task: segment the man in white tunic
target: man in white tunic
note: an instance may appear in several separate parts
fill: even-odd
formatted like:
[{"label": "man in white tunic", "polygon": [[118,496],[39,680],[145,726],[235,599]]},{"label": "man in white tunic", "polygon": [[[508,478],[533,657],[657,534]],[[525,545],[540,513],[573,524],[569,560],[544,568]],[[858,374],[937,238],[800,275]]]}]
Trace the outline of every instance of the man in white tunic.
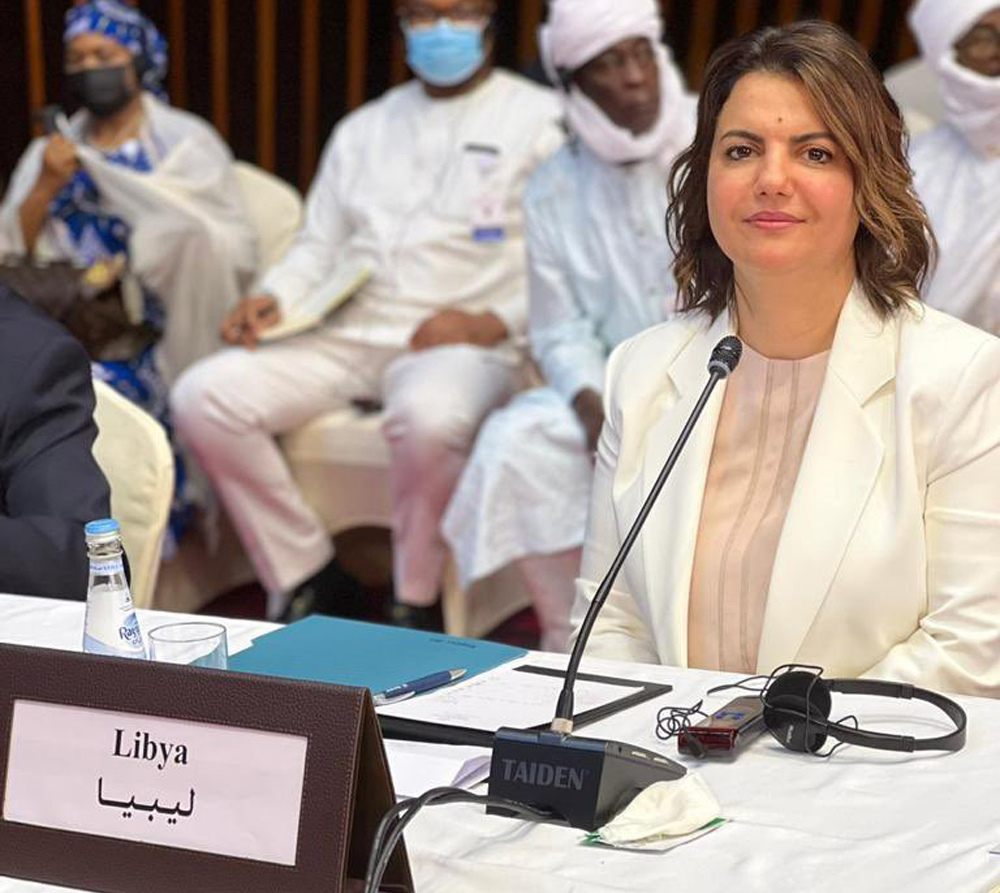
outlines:
[{"label": "man in white tunic", "polygon": [[[331,543],[323,524],[297,489],[274,438],[320,414],[359,399],[383,402],[391,455],[396,623],[429,624],[448,552],[440,534],[440,519],[482,419],[522,387],[523,357],[516,340],[526,325],[526,282],[520,198],[528,174],[563,142],[553,92],[491,65],[493,3],[488,0],[409,0],[398,5],[410,67],[418,77],[346,117],[333,131],[308,198],[305,224],[294,246],[228,320],[223,336],[241,345],[208,359],[180,380],[172,396],[178,427],[212,479],[269,595],[269,613],[277,617],[292,599],[292,615],[308,610],[316,597],[324,609],[346,612],[350,607],[329,598],[337,579]],[[309,299],[328,279],[363,270],[371,271],[368,281],[318,329],[253,349],[258,335]]]},{"label": "man in white tunic", "polygon": [[612,347],[642,329],[662,321],[674,306],[672,256],[663,237],[667,170],[694,134],[695,100],[684,93],[681,78],[661,40],[662,22],[654,0],[556,0],[539,35],[544,64],[560,91],[572,140],[534,174],[524,195],[529,258],[529,335],[533,354],[549,386],[522,393],[487,420],[445,517],[444,533],[454,552],[461,582],[466,586],[514,561],[533,601],[540,620],[543,649],[564,650],[584,534],[594,449],[603,420],[602,395],[605,361]]},{"label": "man in white tunic", "polygon": [[937,266],[922,296],[928,303],[994,333],[1000,334],[1000,159],[1000,2],[996,0],[920,0],[911,11],[910,22],[925,59],[939,77],[946,109],[946,122],[915,139],[910,153],[917,191],[926,208],[940,248]]}]

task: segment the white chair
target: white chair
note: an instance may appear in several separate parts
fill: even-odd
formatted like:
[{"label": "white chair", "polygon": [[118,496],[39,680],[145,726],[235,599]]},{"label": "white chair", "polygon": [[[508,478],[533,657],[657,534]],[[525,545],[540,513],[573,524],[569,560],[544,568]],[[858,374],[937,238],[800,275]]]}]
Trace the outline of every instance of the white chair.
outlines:
[{"label": "white chair", "polygon": [[151,606],[159,568],[162,548],[174,487],[174,460],[165,431],[156,420],[101,381],[94,380],[96,407],[94,416],[99,432],[92,451],[111,487],[111,514],[121,525],[123,542],[131,570],[131,593],[136,606],[142,608]]},{"label": "white chair", "polygon": [[303,202],[297,190],[285,181],[248,162],[235,161],[234,170],[250,220],[258,236],[259,258],[259,271],[264,272],[274,263],[281,258],[290,246],[300,226],[303,213]]},{"label": "white chair", "polygon": [[945,107],[937,77],[932,68],[919,57],[895,65],[886,70],[884,80],[887,89],[899,106],[902,112],[911,136],[915,136],[938,125],[945,117]]},{"label": "white chair", "polygon": [[[282,439],[282,448],[301,491],[332,535],[353,527],[364,526],[391,527],[391,504],[388,484],[389,450],[381,430],[382,414],[363,414],[353,409],[345,409],[321,415]],[[513,569],[504,570],[463,590],[458,584],[453,563],[449,562],[442,587],[442,608],[446,633],[479,638],[531,602]]]}]

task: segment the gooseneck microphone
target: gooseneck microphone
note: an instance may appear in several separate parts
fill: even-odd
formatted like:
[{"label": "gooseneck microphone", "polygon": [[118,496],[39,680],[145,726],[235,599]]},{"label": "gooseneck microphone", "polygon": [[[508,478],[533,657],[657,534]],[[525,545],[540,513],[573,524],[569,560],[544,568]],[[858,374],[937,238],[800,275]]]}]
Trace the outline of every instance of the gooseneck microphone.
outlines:
[{"label": "gooseneck microphone", "polygon": [[564,684],[557,704],[556,713],[551,725],[553,731],[569,734],[573,731],[574,688],[580,661],[597,616],[606,600],[623,565],[677,460],[716,385],[736,369],[742,354],[742,342],[735,336],[729,335],[720,340],[713,350],[708,363],[709,378],[674,446],[617,553],[607,573],[596,591],[581,627],[568,663]]},{"label": "gooseneck microphone", "polygon": [[[620,570],[716,385],[737,367],[742,353],[742,341],[731,335],[721,339],[712,351],[708,364],[709,379],[590,604],[568,662],[564,684],[549,731],[498,729],[494,741],[489,787],[490,794],[548,810],[555,820],[589,831],[601,827],[644,788],[658,781],[680,778],[687,770],[680,764],[654,752],[623,743],[571,736],[573,725],[574,686],[581,658],[597,617],[612,588]],[[500,808],[489,808],[489,813],[512,814]]]}]

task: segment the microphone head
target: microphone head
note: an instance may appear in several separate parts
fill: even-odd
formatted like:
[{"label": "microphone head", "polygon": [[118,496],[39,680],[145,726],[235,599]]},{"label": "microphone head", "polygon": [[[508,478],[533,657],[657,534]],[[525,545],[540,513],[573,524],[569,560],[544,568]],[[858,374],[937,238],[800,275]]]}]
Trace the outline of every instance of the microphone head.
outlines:
[{"label": "microphone head", "polygon": [[735,370],[741,358],[743,346],[739,338],[733,335],[728,335],[721,339],[712,351],[708,366],[709,373],[716,374],[724,379]]}]

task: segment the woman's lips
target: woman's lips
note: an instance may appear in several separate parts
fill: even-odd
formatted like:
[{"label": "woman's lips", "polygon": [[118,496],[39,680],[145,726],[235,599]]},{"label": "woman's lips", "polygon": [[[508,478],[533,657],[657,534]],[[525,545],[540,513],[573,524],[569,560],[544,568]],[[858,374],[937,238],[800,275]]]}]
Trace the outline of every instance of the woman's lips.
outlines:
[{"label": "woman's lips", "polygon": [[759,229],[774,230],[786,229],[804,222],[801,218],[796,217],[793,215],[781,212],[758,212],[745,220]]}]

